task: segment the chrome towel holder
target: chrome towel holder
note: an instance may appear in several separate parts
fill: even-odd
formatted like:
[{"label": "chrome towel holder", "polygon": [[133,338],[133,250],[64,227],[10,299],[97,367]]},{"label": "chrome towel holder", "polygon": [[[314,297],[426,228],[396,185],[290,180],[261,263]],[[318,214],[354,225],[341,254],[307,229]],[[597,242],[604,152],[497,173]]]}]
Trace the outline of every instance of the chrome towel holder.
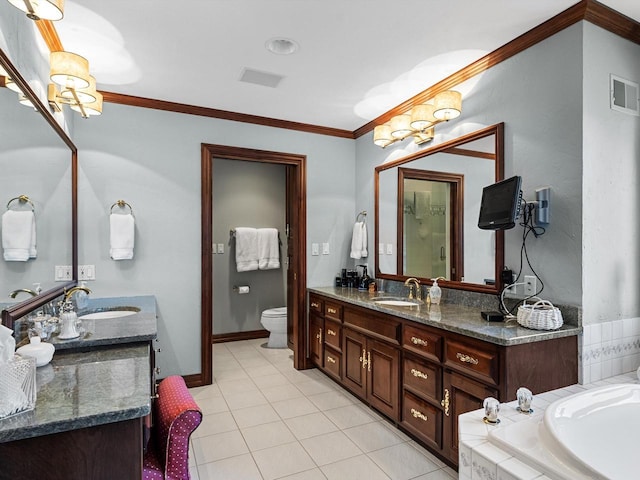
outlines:
[{"label": "chrome towel holder", "polygon": [[29,203],[31,206],[31,210],[35,212],[35,207],[33,203],[30,198],[26,195],[20,195],[17,197],[15,197],[8,201],[6,208],[9,210],[12,203],[17,200],[20,204],[25,203]]},{"label": "chrome towel holder", "polygon": [[128,207],[130,211],[130,214],[133,215],[133,210],[130,204],[125,201],[121,199],[120,199],[111,205],[110,212],[111,213],[113,213],[113,209],[117,206],[122,209],[126,207]]}]

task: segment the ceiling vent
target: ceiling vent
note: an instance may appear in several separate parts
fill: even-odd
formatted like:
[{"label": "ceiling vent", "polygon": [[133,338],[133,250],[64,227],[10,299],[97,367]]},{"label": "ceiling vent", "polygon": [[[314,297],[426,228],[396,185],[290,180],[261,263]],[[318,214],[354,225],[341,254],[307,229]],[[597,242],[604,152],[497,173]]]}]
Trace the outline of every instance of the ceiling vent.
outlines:
[{"label": "ceiling vent", "polygon": [[640,114],[639,105],[639,87],[638,83],[627,80],[612,74],[610,76],[610,105],[611,109],[625,113],[637,116]]},{"label": "ceiling vent", "polygon": [[250,83],[267,87],[276,88],[283,79],[284,77],[280,75],[264,72],[247,68],[243,68],[240,78],[240,81]]}]

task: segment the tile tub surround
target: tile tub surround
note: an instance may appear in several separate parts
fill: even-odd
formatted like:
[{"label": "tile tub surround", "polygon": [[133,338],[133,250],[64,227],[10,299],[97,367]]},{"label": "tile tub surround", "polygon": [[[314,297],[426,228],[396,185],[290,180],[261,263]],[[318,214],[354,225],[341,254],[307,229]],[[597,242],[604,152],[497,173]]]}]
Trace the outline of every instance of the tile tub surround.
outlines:
[{"label": "tile tub surround", "polygon": [[579,380],[581,384],[588,384],[614,376],[633,371],[640,365],[640,318],[636,317],[597,324],[585,325],[579,343]]},{"label": "tile tub surround", "polygon": [[425,304],[415,307],[396,307],[377,304],[373,300],[378,296],[389,296],[388,292],[371,294],[353,289],[338,287],[322,287],[318,288],[308,288],[309,292],[313,292],[345,302],[393,315],[420,323],[500,345],[508,346],[578,335],[582,329],[576,325],[564,324],[559,330],[549,331],[534,330],[521,327],[515,320],[508,322],[488,322],[482,319],[480,315],[481,307],[443,302],[437,310]]},{"label": "tile tub surround", "polygon": [[531,415],[522,414],[516,410],[517,401],[501,404],[500,417],[501,423],[496,426],[486,425],[482,420],[484,413],[483,409],[478,410],[464,414],[459,417],[459,480],[553,480],[553,478],[544,474],[535,468],[523,462],[489,442],[487,437],[490,430],[503,428],[513,424],[533,418],[542,419],[546,408],[556,400],[590,389],[606,385],[624,383],[639,383],[635,371],[585,385],[573,385],[534,396],[532,407],[534,411]]},{"label": "tile tub surround", "polygon": [[146,343],[93,350],[89,352],[56,352],[50,365],[38,368],[36,374],[37,396],[35,409],[0,420],[0,442],[7,442],[138,418],[150,414],[150,382],[149,347]]}]

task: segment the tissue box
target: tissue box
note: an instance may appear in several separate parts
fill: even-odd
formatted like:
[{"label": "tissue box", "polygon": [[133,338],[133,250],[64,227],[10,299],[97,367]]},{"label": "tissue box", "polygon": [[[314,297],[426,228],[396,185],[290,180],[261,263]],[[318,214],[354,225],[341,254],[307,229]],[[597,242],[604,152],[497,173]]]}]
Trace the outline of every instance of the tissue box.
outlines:
[{"label": "tissue box", "polygon": [[31,410],[35,407],[36,399],[36,366],[35,359],[30,357],[22,357],[15,354],[12,360],[4,364],[0,365],[0,419],[24,411]]}]

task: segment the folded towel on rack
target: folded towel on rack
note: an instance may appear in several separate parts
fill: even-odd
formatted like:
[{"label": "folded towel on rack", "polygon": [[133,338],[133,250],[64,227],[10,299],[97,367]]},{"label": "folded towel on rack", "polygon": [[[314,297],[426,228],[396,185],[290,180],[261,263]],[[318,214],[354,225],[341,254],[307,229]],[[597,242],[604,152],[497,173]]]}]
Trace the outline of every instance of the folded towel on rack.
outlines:
[{"label": "folded towel on rack", "polygon": [[261,270],[276,269],[280,268],[280,255],[278,229],[274,228],[260,228],[258,231],[258,268]]},{"label": "folded towel on rack", "polygon": [[134,254],[135,228],[135,220],[132,214],[110,214],[110,257],[114,260],[129,260],[133,258]]},{"label": "folded towel on rack", "polygon": [[235,227],[235,250],[236,266],[237,272],[243,272],[257,270],[258,268],[258,233],[257,229],[248,227]]},{"label": "folded towel on rack", "polygon": [[355,222],[353,229],[352,240],[350,257],[356,259],[364,258],[368,256],[367,245],[367,230],[365,222]]},{"label": "folded towel on rack", "polygon": [[4,261],[26,261],[37,256],[36,243],[36,235],[35,216],[33,211],[11,210],[7,210],[2,217],[2,243],[4,251]]}]

